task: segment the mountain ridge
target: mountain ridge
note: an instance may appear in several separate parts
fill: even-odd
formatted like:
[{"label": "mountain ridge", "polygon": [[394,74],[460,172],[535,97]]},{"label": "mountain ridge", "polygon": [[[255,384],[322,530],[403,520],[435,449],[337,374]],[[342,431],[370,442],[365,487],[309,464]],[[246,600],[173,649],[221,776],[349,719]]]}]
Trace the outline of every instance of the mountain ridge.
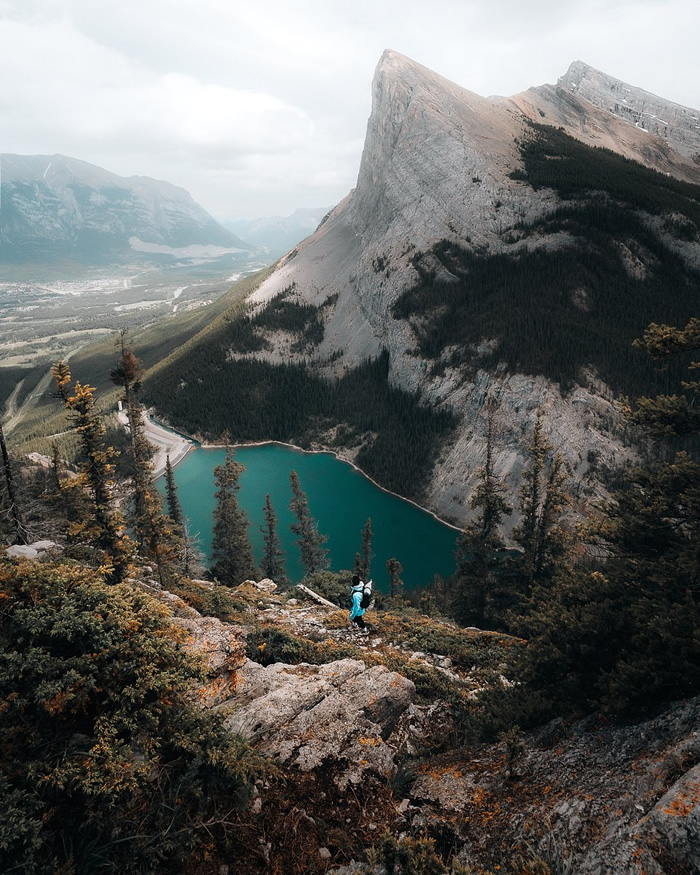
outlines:
[{"label": "mountain ridge", "polygon": [[103,266],[155,258],[157,253],[143,247],[161,246],[173,251],[161,250],[161,260],[188,254],[177,252],[191,246],[218,247],[230,253],[249,250],[250,246],[224,228],[197,203],[185,189],[164,181],[142,176],[123,177],[85,161],[58,154],[29,156],[4,153],[0,157],[0,228],[3,262],[13,264],[62,261],[68,258],[89,266]]},{"label": "mountain ridge", "polygon": [[[559,384],[549,365],[524,367],[504,354],[505,330],[516,334],[536,319],[537,307],[550,307],[535,285],[518,291],[524,275],[518,266],[550,272],[556,252],[566,256],[556,269],[560,282],[547,292],[567,330],[580,338],[579,322],[593,338],[597,314],[608,313],[612,344],[628,348],[644,328],[642,313],[657,319],[687,320],[697,290],[700,241],[696,213],[700,168],[661,139],[562,87],[544,86],[510,98],[482,98],[390,49],[380,58],[372,88],[372,107],[356,187],[329,215],[320,228],[281,261],[277,269],[249,298],[256,311],[283,295],[300,307],[323,308],[323,335],[294,355],[282,335],[265,334],[263,347],[238,353],[233,345],[226,353],[230,361],[251,358],[276,365],[301,364],[319,376],[337,380],[364,360],[388,354],[389,385],[420,396],[433,409],[457,413],[462,421],[454,436],[438,450],[432,478],[417,497],[443,518],[463,524],[471,512],[464,500],[476,486],[486,435],[485,401],[498,398],[503,423],[494,452],[495,472],[515,494],[525,459],[526,437],[540,409],[545,412],[549,439],[564,454],[579,495],[599,493],[599,469],[613,469],[634,453],[617,438],[620,414],[612,389],[601,380],[596,359],[584,360],[574,385]],[[497,313],[487,334],[443,344],[431,359],[419,350],[427,332],[434,332],[440,312],[459,314],[464,302],[472,300],[518,313],[513,325]],[[487,272],[507,263],[514,298],[505,303],[488,284]],[[558,339],[557,319],[548,322],[536,348],[543,352]],[[423,309],[395,308],[423,283]],[[615,290],[618,311],[604,303],[607,287]],[[553,169],[570,172],[571,178],[544,178]],[[672,278],[683,287],[680,296],[667,287]],[[627,302],[637,297],[647,303],[631,310]]]}]

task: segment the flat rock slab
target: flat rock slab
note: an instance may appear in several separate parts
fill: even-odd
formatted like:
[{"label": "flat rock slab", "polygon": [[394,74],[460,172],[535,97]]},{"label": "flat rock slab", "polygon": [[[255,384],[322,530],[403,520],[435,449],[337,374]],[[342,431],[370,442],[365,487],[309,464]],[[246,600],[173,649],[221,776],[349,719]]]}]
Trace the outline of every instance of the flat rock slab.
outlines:
[{"label": "flat rock slab", "polygon": [[6,548],[6,555],[11,558],[20,559],[36,559],[50,552],[61,552],[62,548],[54,542],[49,540],[40,540],[28,545],[14,545]]},{"label": "flat rock slab", "polygon": [[313,770],[328,762],[342,763],[341,787],[361,781],[364,771],[371,770],[385,775],[393,766],[394,750],[387,742],[401,715],[410,704],[416,691],[412,681],[381,666],[366,667],[360,660],[344,659],[320,666],[274,664],[267,667],[248,661],[239,670],[236,696],[226,704],[237,708],[226,721],[227,728],[253,741],[258,749],[282,763],[293,765],[304,771]]},{"label": "flat rock slab", "polygon": [[225,623],[214,617],[193,616],[174,616],[171,622],[181,630],[184,645],[192,651],[204,657],[207,667],[208,679],[196,689],[198,702],[205,707],[212,707],[230,699],[234,694],[239,681],[238,670],[245,660],[245,631],[240,627]]},{"label": "flat rock slab", "polygon": [[645,840],[645,845],[664,849],[660,856],[669,866],[673,863],[678,867],[685,867],[685,871],[700,872],[700,765],[696,765],[674,784],[647,815],[637,824],[636,833]]}]

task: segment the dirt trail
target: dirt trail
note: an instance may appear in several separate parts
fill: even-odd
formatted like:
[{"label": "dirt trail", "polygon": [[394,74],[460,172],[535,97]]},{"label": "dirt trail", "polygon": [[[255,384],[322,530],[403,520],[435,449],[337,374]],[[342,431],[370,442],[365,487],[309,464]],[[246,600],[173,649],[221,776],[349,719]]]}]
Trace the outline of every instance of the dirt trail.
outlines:
[{"label": "dirt trail", "polygon": [[23,379],[18,382],[10,395],[7,399],[5,404],[4,415],[8,422],[17,414],[17,398],[25,380]]}]

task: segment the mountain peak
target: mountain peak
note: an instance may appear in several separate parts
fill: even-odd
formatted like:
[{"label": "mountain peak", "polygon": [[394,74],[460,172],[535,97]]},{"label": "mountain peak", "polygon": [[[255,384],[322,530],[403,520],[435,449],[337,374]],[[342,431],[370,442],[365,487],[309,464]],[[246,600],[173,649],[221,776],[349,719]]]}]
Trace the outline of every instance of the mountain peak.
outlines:
[{"label": "mountain peak", "polygon": [[121,177],[96,165],[64,155],[22,155],[2,153],[0,159],[2,210],[0,229],[3,246],[3,260],[9,264],[53,264],[68,260],[84,266],[127,264],[146,257],[167,263],[177,257],[184,257],[189,247],[215,247],[232,253],[251,248],[220,225],[184,189],[163,181],[141,176]]},{"label": "mountain peak", "polygon": [[700,111],[673,102],[625,82],[580,61],[574,61],[563,76],[558,79],[557,86],[622,119],[642,131],[661,137],[679,154],[700,164]]}]

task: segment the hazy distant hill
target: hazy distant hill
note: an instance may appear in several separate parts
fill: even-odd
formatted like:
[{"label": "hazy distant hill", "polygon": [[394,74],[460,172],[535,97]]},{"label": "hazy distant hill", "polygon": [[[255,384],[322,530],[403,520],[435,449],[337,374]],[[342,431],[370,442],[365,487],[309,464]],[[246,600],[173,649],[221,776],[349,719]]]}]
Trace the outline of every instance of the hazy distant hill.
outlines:
[{"label": "hazy distant hill", "polygon": [[267,217],[256,219],[246,219],[227,221],[222,223],[250,245],[263,249],[273,257],[283,255],[315,231],[323,219],[330,211],[330,206],[321,208],[298,208],[291,216],[281,217]]},{"label": "hazy distant hill", "polygon": [[148,262],[172,263],[174,259],[214,258],[248,251],[251,247],[222,226],[191,198],[188,192],[167,182],[141,177],[124,178],[81,160],[60,155],[47,156],[2,154],[0,158],[0,265],[72,262],[85,266],[106,266]]}]

